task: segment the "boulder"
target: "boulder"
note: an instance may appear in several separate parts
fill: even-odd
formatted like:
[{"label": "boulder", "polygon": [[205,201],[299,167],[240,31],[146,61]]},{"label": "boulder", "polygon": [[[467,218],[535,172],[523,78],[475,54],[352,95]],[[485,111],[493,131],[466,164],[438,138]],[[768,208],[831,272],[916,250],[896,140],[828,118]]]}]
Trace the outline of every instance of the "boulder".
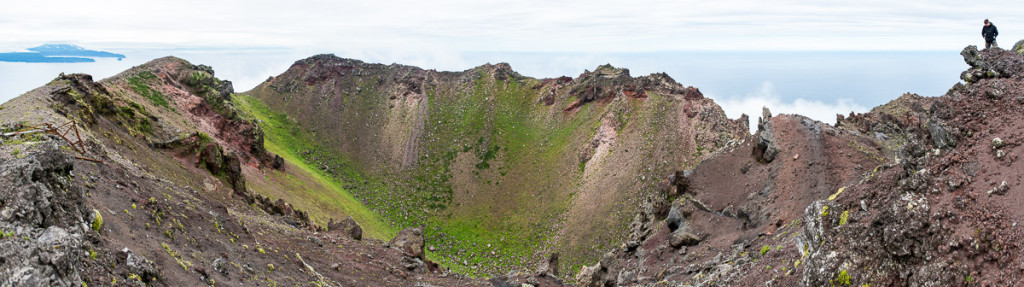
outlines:
[{"label": "boulder", "polygon": [[593,266],[586,266],[582,267],[575,277],[577,286],[603,286],[602,273],[602,267],[600,263]]},{"label": "boulder", "polygon": [[328,232],[339,233],[356,240],[361,240],[363,231],[362,231],[361,227],[350,215],[336,223],[332,218],[328,224]]},{"label": "boulder", "polygon": [[960,54],[964,59],[965,63],[973,67],[977,67],[981,64],[983,59],[977,46],[971,45],[966,47],[962,50]]},{"label": "boulder", "polygon": [[284,199],[279,199],[274,202],[273,209],[274,213],[277,214],[288,216],[292,215],[294,211],[292,207],[289,203],[285,202]]},{"label": "boulder", "polygon": [[551,254],[544,260],[540,263],[536,273],[542,276],[547,275],[554,277],[558,277],[559,259],[559,254],[560,253],[556,252]]},{"label": "boulder", "polygon": [[694,234],[684,229],[679,229],[672,233],[669,239],[670,246],[675,248],[679,248],[683,246],[693,246],[699,244],[702,240],[701,238]]},{"label": "boulder", "polygon": [[673,202],[671,209],[670,209],[666,218],[666,223],[670,230],[675,231],[680,227],[686,224],[683,213],[683,209],[682,205]]},{"label": "boulder", "polygon": [[281,156],[277,155],[274,155],[271,165],[272,168],[275,169],[279,170],[284,171],[284,160]]},{"label": "boulder", "polygon": [[224,257],[219,257],[212,262],[212,268],[216,271],[226,276],[227,275],[229,274],[228,263],[227,259]]},{"label": "boulder", "polygon": [[220,173],[222,168],[224,164],[223,153],[223,149],[217,144],[212,142],[207,144],[201,149],[199,160],[199,164],[203,165],[211,174],[216,174]]},{"label": "boulder", "polygon": [[125,261],[131,274],[139,275],[141,281],[145,283],[152,282],[160,278],[160,272],[156,265],[151,261],[142,256],[135,254],[128,248],[124,248],[120,254],[125,257]]},{"label": "boulder", "polygon": [[424,257],[425,241],[422,233],[422,229],[417,227],[418,228],[407,228],[400,231],[397,236],[390,241],[389,244],[391,248],[395,248],[400,250],[407,256],[415,258],[423,259]]},{"label": "boulder", "polygon": [[239,194],[243,194],[247,193],[245,180],[241,170],[241,160],[234,152],[224,155],[224,172],[234,191]]},{"label": "boulder", "polygon": [[925,124],[927,129],[935,146],[940,149],[948,147],[955,147],[957,143],[956,135],[948,130],[940,119],[933,117]]},{"label": "boulder", "polygon": [[677,196],[681,195],[686,193],[689,189],[690,182],[688,177],[689,175],[689,171],[684,171],[680,170],[675,172],[675,174],[671,177],[671,181],[675,188],[675,193],[669,195]]}]

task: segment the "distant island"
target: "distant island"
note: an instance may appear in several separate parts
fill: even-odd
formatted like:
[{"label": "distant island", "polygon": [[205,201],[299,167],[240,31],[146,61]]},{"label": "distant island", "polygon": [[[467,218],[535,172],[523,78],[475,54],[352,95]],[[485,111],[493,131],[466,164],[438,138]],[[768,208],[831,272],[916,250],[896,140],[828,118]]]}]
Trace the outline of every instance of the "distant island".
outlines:
[{"label": "distant island", "polygon": [[116,58],[120,60],[126,57],[125,55],[102,51],[88,50],[75,45],[65,44],[47,44],[36,47],[26,49],[32,52],[16,52],[0,53],[0,62],[44,63],[72,63],[95,62],[95,58]]}]

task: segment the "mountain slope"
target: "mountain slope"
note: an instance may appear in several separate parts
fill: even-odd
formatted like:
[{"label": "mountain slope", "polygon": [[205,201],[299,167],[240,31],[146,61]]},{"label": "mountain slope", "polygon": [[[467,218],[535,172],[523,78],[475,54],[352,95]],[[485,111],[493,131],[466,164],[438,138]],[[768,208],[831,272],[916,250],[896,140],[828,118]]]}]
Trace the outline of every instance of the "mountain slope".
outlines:
[{"label": "mountain slope", "polygon": [[[158,59],[98,82],[83,74],[62,75],[46,85],[0,105],[0,181],[6,188],[0,191],[0,285],[29,286],[119,286],[145,284],[161,286],[305,284],[335,286],[346,285],[405,286],[415,282],[451,286],[485,286],[484,281],[447,275],[412,248],[418,238],[412,230],[399,234],[399,240],[385,244],[396,232],[367,211],[359,215],[360,202],[334,204],[328,211],[311,212],[274,196],[308,190],[331,194],[344,192],[299,163],[266,152],[261,128],[241,116],[231,100],[231,83],[214,78],[212,69],[171,57]],[[80,134],[84,153],[59,136],[42,133],[13,134],[46,122],[67,128],[72,120],[79,129],[71,134],[59,131],[76,143]],[[359,227],[357,221],[367,231],[365,240]],[[261,194],[254,190],[279,192]]]},{"label": "mountain slope", "polygon": [[679,173],[664,190],[681,194],[666,213],[651,213],[648,227],[633,233],[643,241],[608,252],[598,263],[577,273],[579,286],[639,285],[748,286],[763,285],[830,286],[1020,286],[1020,241],[1023,235],[1019,203],[1024,200],[1019,181],[1024,171],[1017,162],[1022,125],[1017,116],[1024,108],[1024,56],[1000,49],[979,50],[970,45],[961,53],[971,68],[960,76],[967,84],[957,83],[942,97],[929,98],[908,94],[866,113],[838,117],[835,127],[794,115],[764,116],[758,132],[749,143],[723,153],[688,171]]},{"label": "mountain slope", "polygon": [[287,148],[332,175],[391,224],[400,227],[424,225],[434,259],[461,272],[502,275],[510,269],[532,269],[531,265],[555,251],[561,254],[563,273],[597,257],[596,251],[622,242],[638,205],[653,188],[652,179],[673,170],[692,166],[746,133],[746,119],[728,120],[720,108],[696,89],[680,85],[664,74],[632,78],[627,70],[606,65],[575,78],[535,79],[516,74],[507,64],[486,65],[462,72],[441,72],[406,66],[370,64],[325,54],[298,61],[290,69],[240,96],[240,102],[258,102],[266,105],[274,119],[290,123],[295,129],[283,137],[299,137],[304,144],[291,144]]},{"label": "mountain slope", "polygon": [[[662,75],[630,77],[627,70],[604,66],[575,78],[534,79],[518,75],[503,64],[483,66],[462,72],[439,72],[398,65],[385,66],[326,56],[307,58],[248,93],[235,95],[229,82],[214,78],[213,69],[172,57],[162,58],[98,82],[83,74],[66,75],[0,106],[0,187],[0,224],[0,285],[25,286],[225,285],[410,286],[560,286],[560,277],[574,276],[580,286],[752,286],[757,285],[840,286],[1020,285],[1022,226],[1019,157],[1024,136],[1017,115],[1024,111],[1024,56],[999,49],[980,51],[970,45],[961,54],[970,67],[944,97],[929,98],[908,93],[865,114],[839,115],[834,126],[799,116],[762,114],[756,135],[746,135],[745,119],[729,121],[712,101]],[[37,132],[41,123],[61,125],[61,136]],[[459,274],[493,276],[486,280]]]}]

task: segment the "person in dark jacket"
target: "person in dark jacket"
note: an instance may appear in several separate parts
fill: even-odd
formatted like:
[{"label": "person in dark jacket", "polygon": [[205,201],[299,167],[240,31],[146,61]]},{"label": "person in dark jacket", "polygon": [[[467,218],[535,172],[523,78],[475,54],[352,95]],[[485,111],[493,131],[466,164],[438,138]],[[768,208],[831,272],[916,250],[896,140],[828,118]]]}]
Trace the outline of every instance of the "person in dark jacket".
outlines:
[{"label": "person in dark jacket", "polygon": [[995,25],[991,23],[988,19],[984,19],[984,26],[982,30],[982,35],[986,42],[986,49],[993,47],[998,47],[996,42],[996,38],[998,35],[998,31]]}]

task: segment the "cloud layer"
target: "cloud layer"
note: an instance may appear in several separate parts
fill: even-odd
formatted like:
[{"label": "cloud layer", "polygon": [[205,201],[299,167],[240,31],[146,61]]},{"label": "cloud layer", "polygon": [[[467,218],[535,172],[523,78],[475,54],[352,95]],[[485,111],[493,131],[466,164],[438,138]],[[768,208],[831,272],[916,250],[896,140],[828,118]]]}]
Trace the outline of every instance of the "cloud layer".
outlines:
[{"label": "cloud layer", "polygon": [[757,120],[761,115],[763,107],[768,107],[774,115],[783,114],[799,114],[829,124],[835,124],[837,114],[847,115],[851,112],[863,113],[869,109],[849,99],[838,99],[833,102],[827,102],[800,98],[790,101],[784,101],[776,91],[774,85],[770,82],[763,82],[758,90],[749,93],[742,97],[726,98],[718,98],[714,95],[707,95],[720,105],[730,118],[736,118],[743,114],[750,116],[750,122],[751,134],[757,130]]},{"label": "cloud layer", "polygon": [[0,13],[0,37],[6,41],[32,44],[57,41],[118,43],[143,43],[184,46],[276,46],[342,49],[356,48],[410,50],[507,51],[640,51],[681,50],[921,50],[956,49],[966,42],[978,42],[982,18],[991,18],[1004,32],[1024,30],[1024,23],[1016,22],[1018,12],[1024,10],[1024,1],[988,1],[983,4],[948,1],[880,1],[794,1],[679,1],[657,0],[622,1],[604,0],[578,1],[505,0],[493,1],[444,0],[434,1],[390,0],[368,1],[197,1],[142,1],[114,0],[88,4],[67,0],[46,2],[18,1],[6,3]]}]

